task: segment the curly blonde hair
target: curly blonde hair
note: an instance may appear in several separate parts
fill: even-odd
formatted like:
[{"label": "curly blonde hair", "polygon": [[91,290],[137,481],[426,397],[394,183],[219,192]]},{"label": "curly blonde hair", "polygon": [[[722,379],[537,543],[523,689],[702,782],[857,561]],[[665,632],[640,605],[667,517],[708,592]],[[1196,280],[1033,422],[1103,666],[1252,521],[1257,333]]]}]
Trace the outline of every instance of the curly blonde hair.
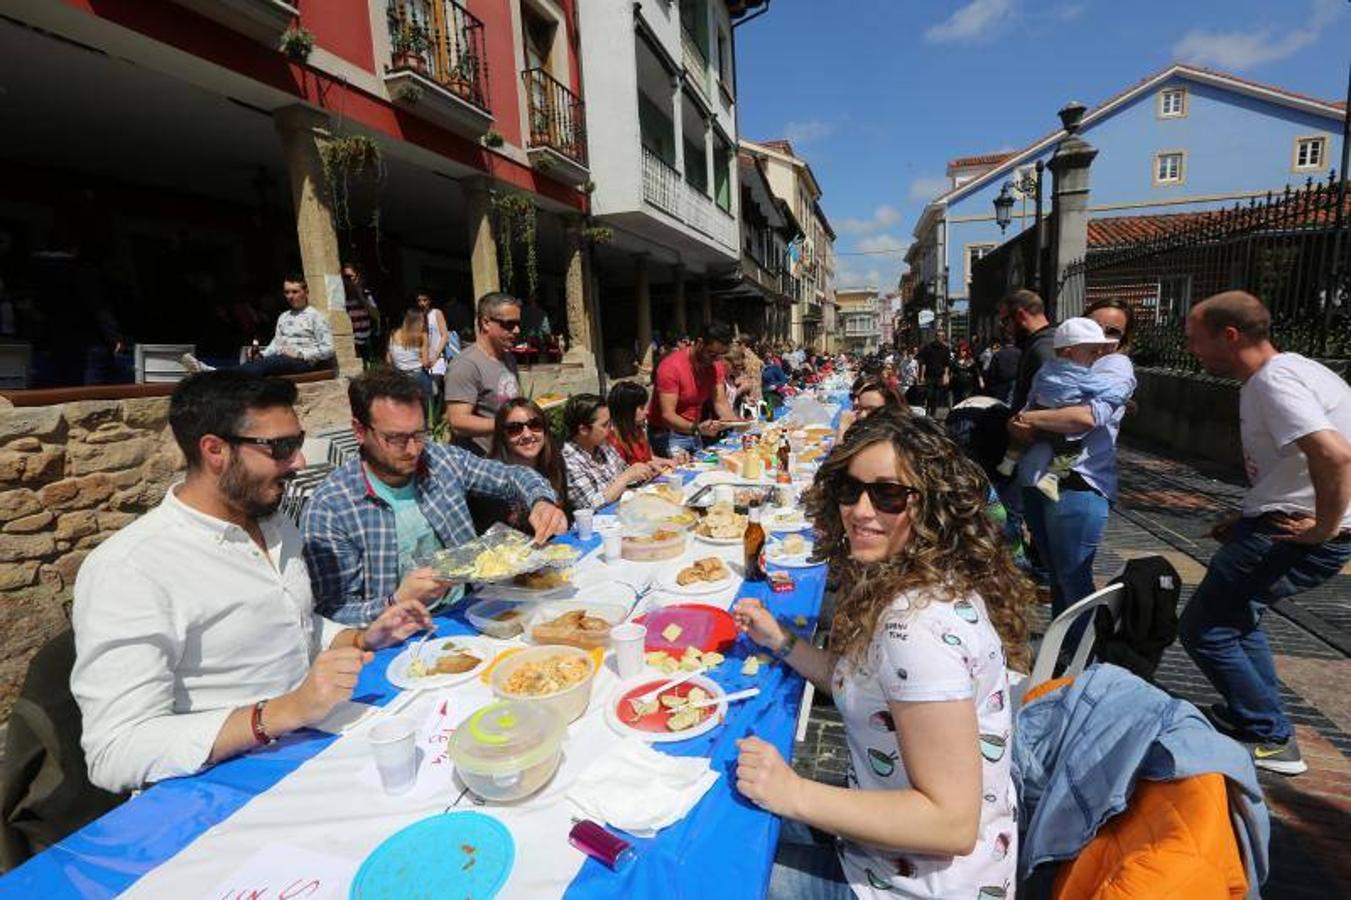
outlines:
[{"label": "curly blonde hair", "polygon": [[[803,500],[818,534],[818,545],[830,548],[828,559],[832,571],[841,575],[841,586],[831,630],[831,649],[861,661],[877,627],[879,618],[900,593],[923,588],[928,596],[955,600],[970,592],[980,594],[1002,643],[1008,666],[1025,672],[1029,666],[1026,611],[1035,599],[1035,586],[1019,571],[1003,543],[1000,530],[987,513],[990,484],[979,467],[965,457],[936,422],[884,409],[853,425],[823,463]],[[852,558],[838,498],[838,486],[853,458],[877,443],[887,443],[895,450],[909,482],[921,492],[911,496],[907,511],[911,524],[911,537],[897,553],[878,563],[861,563]]]}]

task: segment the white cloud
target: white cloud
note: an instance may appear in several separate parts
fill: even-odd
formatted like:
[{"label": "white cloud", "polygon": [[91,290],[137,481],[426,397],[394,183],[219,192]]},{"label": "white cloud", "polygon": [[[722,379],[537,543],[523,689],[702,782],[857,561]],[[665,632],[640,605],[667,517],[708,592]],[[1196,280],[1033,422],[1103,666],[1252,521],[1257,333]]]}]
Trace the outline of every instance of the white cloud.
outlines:
[{"label": "white cloud", "polygon": [[1086,10],[1086,3],[1067,3],[1053,10],[1054,15],[1060,22],[1069,22],[1078,19]]},{"label": "white cloud", "polygon": [[795,121],[787,123],[783,130],[784,137],[791,143],[795,145],[807,144],[825,138],[835,131],[835,124],[820,120],[808,120],[806,121]]},{"label": "white cloud", "polygon": [[908,198],[912,201],[928,202],[949,190],[951,183],[947,177],[929,177],[921,176],[913,180],[908,189]]},{"label": "white cloud", "polygon": [[888,233],[884,233],[865,238],[858,243],[858,251],[866,253],[881,253],[897,251],[898,258],[908,248],[909,243],[899,239]]},{"label": "white cloud", "polygon": [[1345,12],[1344,0],[1314,0],[1310,16],[1304,24],[1282,34],[1277,28],[1269,26],[1249,31],[1213,31],[1193,28],[1172,47],[1173,56],[1181,61],[1230,70],[1243,70],[1288,57],[1317,41],[1324,31]]},{"label": "white cloud", "polygon": [[931,43],[955,43],[978,42],[990,38],[1013,11],[1013,0],[971,0],[946,19],[928,28],[925,33],[925,40]]},{"label": "white cloud", "polygon": [[877,207],[871,217],[867,219],[852,218],[843,220],[838,224],[837,231],[847,234],[867,234],[885,229],[899,222],[902,214],[892,206],[886,204]]}]

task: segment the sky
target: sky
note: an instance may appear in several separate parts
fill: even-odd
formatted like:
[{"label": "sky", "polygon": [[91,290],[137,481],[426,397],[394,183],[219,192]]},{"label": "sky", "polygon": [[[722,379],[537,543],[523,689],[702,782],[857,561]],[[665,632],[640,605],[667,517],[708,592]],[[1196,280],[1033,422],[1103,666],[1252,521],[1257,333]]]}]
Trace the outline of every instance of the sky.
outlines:
[{"label": "sky", "polygon": [[1351,3],[1346,0],[772,0],[766,14],[736,29],[739,133],[750,140],[788,138],[822,183],[822,205],[837,234],[837,286],[894,289],[904,268],[903,255],[924,205],[945,188],[944,165],[950,158],[1021,148],[1059,125],[1055,111],[1072,99],[1091,106],[1173,62],[1191,62],[1325,99],[1344,100],[1351,57]]}]

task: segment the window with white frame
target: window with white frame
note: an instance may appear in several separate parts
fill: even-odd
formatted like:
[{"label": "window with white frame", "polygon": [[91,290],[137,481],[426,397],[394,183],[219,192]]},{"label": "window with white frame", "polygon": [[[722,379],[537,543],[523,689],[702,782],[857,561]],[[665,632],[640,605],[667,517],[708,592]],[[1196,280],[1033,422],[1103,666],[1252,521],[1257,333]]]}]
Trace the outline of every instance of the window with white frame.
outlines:
[{"label": "window with white frame", "polygon": [[1327,156],[1327,138],[1324,136],[1299,138],[1296,140],[1295,157],[1295,170],[1318,170],[1325,167]]},{"label": "window with white frame", "polygon": [[1165,118],[1185,117],[1186,113],[1186,91],[1182,88],[1163,90],[1160,95],[1159,106],[1159,116]]},{"label": "window with white frame", "polygon": [[1182,183],[1184,176],[1184,154],[1180,152],[1165,152],[1156,155],[1155,166],[1155,182],[1159,184],[1173,184]]},{"label": "window with white frame", "polygon": [[969,289],[974,276],[974,266],[976,262],[994,250],[996,245],[992,243],[982,243],[966,245],[966,284]]}]

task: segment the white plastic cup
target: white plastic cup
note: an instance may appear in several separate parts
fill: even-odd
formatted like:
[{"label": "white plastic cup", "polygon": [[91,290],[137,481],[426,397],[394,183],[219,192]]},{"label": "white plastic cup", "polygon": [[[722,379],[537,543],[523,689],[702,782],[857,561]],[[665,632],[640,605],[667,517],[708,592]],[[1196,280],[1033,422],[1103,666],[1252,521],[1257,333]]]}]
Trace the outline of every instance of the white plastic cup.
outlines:
[{"label": "white plastic cup", "polygon": [[606,562],[619,562],[622,558],[622,545],[623,533],[618,527],[606,530],[602,533],[603,545],[603,555]]},{"label": "white plastic cup", "polygon": [[611,646],[613,647],[619,676],[624,679],[634,677],[642,671],[645,661],[645,641],[647,630],[645,626],[633,623],[623,623],[612,628],[610,634]]},{"label": "white plastic cup", "polygon": [[370,728],[369,739],[383,787],[387,794],[395,795],[405,793],[413,787],[417,776],[416,755],[416,723],[411,719],[400,715],[377,723]]},{"label": "white plastic cup", "polygon": [[577,532],[578,538],[582,540],[588,540],[592,537],[593,529],[593,510],[583,508],[574,510],[574,522]]}]

